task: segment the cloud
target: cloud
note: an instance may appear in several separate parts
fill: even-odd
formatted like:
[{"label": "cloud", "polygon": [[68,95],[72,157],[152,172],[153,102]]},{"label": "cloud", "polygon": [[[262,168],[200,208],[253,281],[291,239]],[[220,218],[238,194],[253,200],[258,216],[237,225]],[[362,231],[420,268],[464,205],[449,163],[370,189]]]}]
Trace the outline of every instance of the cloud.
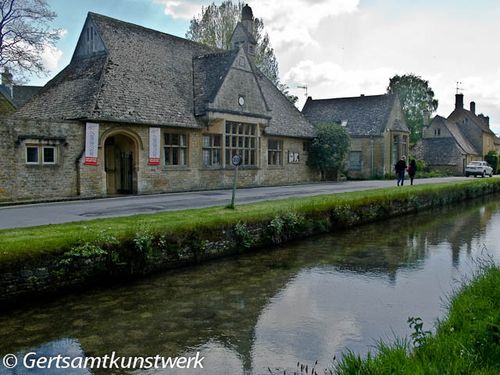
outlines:
[{"label": "cloud", "polygon": [[212,2],[200,0],[154,0],[155,3],[162,4],[164,7],[164,13],[170,16],[175,19],[187,20],[191,20],[194,16],[199,14],[203,5],[207,5]]},{"label": "cloud", "polygon": [[255,16],[263,19],[266,30],[270,36],[273,46],[277,48],[292,41],[297,49],[303,46],[316,44],[314,35],[314,31],[322,21],[328,18],[357,11],[359,4],[359,0],[289,0],[285,2],[270,0],[257,0],[249,2]]},{"label": "cloud", "polygon": [[43,64],[50,72],[55,72],[59,67],[59,63],[64,55],[62,50],[50,45],[45,46],[41,55]]}]

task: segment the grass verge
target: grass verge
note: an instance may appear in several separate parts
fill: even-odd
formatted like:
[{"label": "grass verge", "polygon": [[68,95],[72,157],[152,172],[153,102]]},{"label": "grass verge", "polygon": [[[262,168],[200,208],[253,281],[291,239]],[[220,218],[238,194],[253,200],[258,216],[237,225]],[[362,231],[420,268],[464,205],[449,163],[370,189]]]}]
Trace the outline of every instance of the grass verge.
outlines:
[{"label": "grass verge", "polygon": [[358,374],[378,375],[385,374],[500,374],[500,267],[490,265],[481,270],[471,283],[465,287],[451,299],[448,316],[438,324],[436,332],[433,336],[421,330],[421,326],[412,334],[413,342],[406,340],[401,340],[391,345],[379,343],[376,356],[369,355],[363,359],[348,351],[330,373],[343,375]]},{"label": "grass verge", "polygon": [[208,233],[211,231],[228,229],[241,222],[250,224],[270,220],[277,215],[292,212],[303,215],[323,214],[335,210],[349,213],[353,208],[374,205],[389,205],[399,202],[411,202],[415,211],[423,207],[437,206],[482,195],[486,191],[500,191],[500,179],[495,178],[440,184],[431,184],[400,188],[390,188],[348,193],[317,196],[302,198],[293,198],[242,205],[233,210],[220,207],[166,212],[155,214],[142,215],[36,227],[4,230],[0,230],[0,264],[17,263],[50,255],[62,254],[78,244],[87,242],[98,243],[106,240],[106,233],[112,234],[118,241],[129,241],[146,228],[153,235],[177,235],[190,232]]}]

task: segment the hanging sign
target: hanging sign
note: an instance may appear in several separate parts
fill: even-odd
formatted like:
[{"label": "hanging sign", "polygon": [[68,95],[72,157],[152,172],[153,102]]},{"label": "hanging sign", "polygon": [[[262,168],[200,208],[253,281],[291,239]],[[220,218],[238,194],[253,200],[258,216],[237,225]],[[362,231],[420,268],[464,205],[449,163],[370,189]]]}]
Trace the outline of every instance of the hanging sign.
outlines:
[{"label": "hanging sign", "polygon": [[85,153],[84,164],[89,165],[97,165],[98,150],[99,128],[99,124],[93,123],[86,123],[86,134],[85,149]]},{"label": "hanging sign", "polygon": [[160,128],[149,128],[149,157],[148,164],[151,165],[160,165]]}]

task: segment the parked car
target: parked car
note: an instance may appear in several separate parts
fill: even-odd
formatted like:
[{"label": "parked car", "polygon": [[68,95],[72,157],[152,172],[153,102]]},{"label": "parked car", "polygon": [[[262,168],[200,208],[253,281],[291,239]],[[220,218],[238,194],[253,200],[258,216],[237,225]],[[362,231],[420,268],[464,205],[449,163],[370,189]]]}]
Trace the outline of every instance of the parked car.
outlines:
[{"label": "parked car", "polygon": [[491,178],[493,175],[493,168],[485,161],[472,161],[466,166],[465,171],[465,176],[467,177],[471,175],[484,177],[488,174]]}]

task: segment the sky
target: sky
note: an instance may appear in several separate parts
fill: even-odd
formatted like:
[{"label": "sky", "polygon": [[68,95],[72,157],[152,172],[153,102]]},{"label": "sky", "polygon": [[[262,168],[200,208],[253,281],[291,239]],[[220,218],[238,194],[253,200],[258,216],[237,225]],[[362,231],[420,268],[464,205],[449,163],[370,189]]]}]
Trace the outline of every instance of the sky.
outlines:
[{"label": "sky", "polygon": [[[470,101],[476,101],[476,112],[490,116],[491,129],[500,135],[500,2],[495,0],[248,0],[255,17],[262,19],[279,63],[281,81],[289,85],[290,91],[299,97],[298,108],[302,108],[306,98],[304,89],[297,86],[307,86],[307,94],[315,99],[385,94],[390,78],[397,74],[413,73],[428,81],[439,102],[437,114],[447,117],[453,109],[458,85],[467,109]],[[70,60],[88,10],[171,34],[184,37],[193,16],[200,14],[202,7],[214,2],[205,0],[48,0],[49,5],[58,15],[52,25],[60,30],[61,39],[54,48],[46,48],[44,61],[51,74],[47,77],[33,79],[30,84],[42,85],[66,66]]]}]

